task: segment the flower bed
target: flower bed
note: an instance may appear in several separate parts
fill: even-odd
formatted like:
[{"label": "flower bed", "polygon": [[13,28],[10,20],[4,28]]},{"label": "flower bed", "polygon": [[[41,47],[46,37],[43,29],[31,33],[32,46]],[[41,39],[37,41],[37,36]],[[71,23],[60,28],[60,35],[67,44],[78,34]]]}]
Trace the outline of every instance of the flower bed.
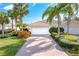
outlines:
[{"label": "flower bed", "polygon": [[27,31],[20,31],[18,35],[19,38],[29,38],[27,37],[31,36],[31,33]]}]

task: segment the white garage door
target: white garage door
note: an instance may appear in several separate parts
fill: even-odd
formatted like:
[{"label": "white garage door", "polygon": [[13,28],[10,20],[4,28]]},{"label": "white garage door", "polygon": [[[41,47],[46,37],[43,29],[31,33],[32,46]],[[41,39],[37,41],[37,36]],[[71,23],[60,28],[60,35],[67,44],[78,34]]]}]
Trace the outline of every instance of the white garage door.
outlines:
[{"label": "white garage door", "polygon": [[31,33],[34,34],[49,34],[49,28],[31,28]]},{"label": "white garage door", "polygon": [[[79,28],[69,28],[69,32],[70,34],[74,34],[79,35]],[[67,32],[67,28],[66,27],[64,31]]]}]

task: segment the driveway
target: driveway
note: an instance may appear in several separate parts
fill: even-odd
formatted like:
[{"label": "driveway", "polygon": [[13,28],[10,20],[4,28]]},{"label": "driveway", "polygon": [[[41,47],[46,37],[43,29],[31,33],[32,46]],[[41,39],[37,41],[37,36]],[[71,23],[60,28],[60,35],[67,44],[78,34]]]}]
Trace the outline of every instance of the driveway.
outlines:
[{"label": "driveway", "polygon": [[23,46],[18,52],[16,55],[17,56],[67,56],[67,55],[57,43],[48,35],[32,35],[32,36],[28,38],[26,42]]}]

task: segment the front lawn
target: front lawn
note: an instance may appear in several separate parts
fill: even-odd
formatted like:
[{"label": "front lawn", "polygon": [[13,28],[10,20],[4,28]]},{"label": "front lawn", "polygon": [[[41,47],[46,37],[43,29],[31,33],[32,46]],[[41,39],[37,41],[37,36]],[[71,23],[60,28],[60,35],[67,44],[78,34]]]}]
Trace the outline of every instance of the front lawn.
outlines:
[{"label": "front lawn", "polygon": [[18,37],[10,37],[2,39],[0,37],[0,56],[14,56],[22,46],[25,42],[27,40],[21,39],[16,38]]}]

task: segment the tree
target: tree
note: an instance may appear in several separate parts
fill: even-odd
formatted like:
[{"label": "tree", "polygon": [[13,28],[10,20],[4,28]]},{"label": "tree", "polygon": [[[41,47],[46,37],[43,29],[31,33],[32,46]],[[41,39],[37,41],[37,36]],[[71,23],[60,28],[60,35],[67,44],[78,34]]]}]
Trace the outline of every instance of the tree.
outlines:
[{"label": "tree", "polygon": [[14,29],[13,26],[14,25],[13,21],[15,17],[14,12],[14,10],[9,10],[8,12],[8,16],[9,16],[12,22],[12,31]]},{"label": "tree", "polygon": [[22,25],[24,29],[25,28],[30,25],[27,24],[18,22],[16,25],[17,28],[18,26],[21,31],[22,27],[21,29]]},{"label": "tree", "polygon": [[60,35],[60,22],[61,18],[60,14],[62,13],[62,9],[66,6],[65,2],[64,4],[58,4],[53,7],[52,6],[48,7],[44,13],[43,12],[42,19],[46,16],[47,16],[47,22],[51,24],[53,19],[56,18],[58,19],[58,38]]},{"label": "tree", "polygon": [[[77,17],[78,13],[78,8],[79,8],[78,4],[74,3],[69,4],[71,3],[67,3],[66,6],[63,11],[64,11],[64,18],[67,22],[67,33],[69,33],[69,24],[71,20],[73,17],[73,16]],[[76,12],[76,13],[75,14],[75,12]]]},{"label": "tree", "polygon": [[17,24],[16,22],[16,27],[19,27],[20,31],[21,29],[22,24],[18,22]]},{"label": "tree", "polygon": [[79,4],[78,3],[74,3],[73,6],[75,14],[74,14],[76,18],[78,16]]},{"label": "tree", "polygon": [[73,10],[71,6],[72,4],[67,3],[65,8],[64,9],[64,15],[65,13],[64,18],[67,22],[67,33],[69,33],[69,24],[71,20],[71,16],[73,16]]},{"label": "tree", "polygon": [[[12,8],[13,12],[13,14],[15,21],[15,26],[17,23],[18,16],[19,14],[17,9],[17,7],[18,9],[17,4],[16,2],[13,6],[13,10]],[[17,28],[16,26],[16,30],[17,32]]]},{"label": "tree", "polygon": [[[17,18],[21,20],[20,21],[22,24],[23,22],[22,18],[29,13],[28,6],[27,4],[23,3],[16,3],[15,7],[17,8],[15,8],[18,13],[18,14]],[[23,28],[23,26],[21,27]],[[23,30],[24,29],[22,29],[22,30]]]},{"label": "tree", "polygon": [[1,11],[0,12],[0,23],[2,26],[2,35],[4,38],[4,25],[10,22],[9,21],[7,14]]}]

